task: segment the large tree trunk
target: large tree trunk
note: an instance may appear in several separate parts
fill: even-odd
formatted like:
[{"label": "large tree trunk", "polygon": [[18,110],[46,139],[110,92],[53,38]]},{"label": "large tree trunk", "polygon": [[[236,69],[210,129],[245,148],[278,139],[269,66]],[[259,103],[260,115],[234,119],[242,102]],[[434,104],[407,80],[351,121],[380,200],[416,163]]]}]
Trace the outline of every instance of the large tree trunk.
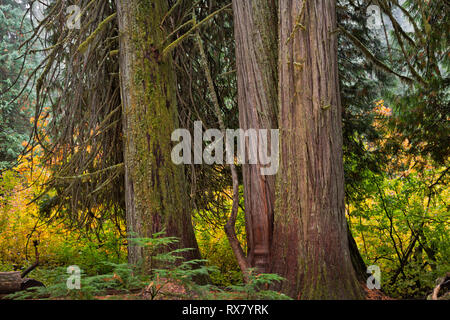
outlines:
[{"label": "large tree trunk", "polygon": [[341,106],[338,83],[336,21],[335,0],[295,1],[281,0],[279,6],[280,30],[280,84],[279,88],[280,102],[280,169],[277,182],[277,196],[274,219],[274,233],[272,247],[272,271],[288,278],[282,285],[282,290],[294,298],[305,299],[347,299],[362,298],[362,288],[357,280],[350,256],[344,205],[344,175],[342,149]]},{"label": "large tree trunk", "polygon": [[[275,0],[251,0],[247,1],[233,0],[235,33],[239,115],[240,127],[245,130],[250,129],[274,129],[278,128],[277,117],[277,50],[277,9]],[[275,175],[262,176],[260,170],[260,165],[254,164],[243,164],[243,173],[245,210],[248,252],[247,257],[250,266],[258,268],[260,272],[267,272],[270,264],[270,245],[272,233],[273,216],[275,193]],[[247,154],[246,159],[250,159]]]},{"label": "large tree trunk", "polygon": [[[238,87],[238,100],[240,116],[240,127],[244,129],[273,129],[278,128],[278,32],[278,15],[276,2],[259,0],[244,1],[234,0],[233,5],[236,46],[237,79]],[[273,214],[275,199],[275,176],[261,176],[258,165],[244,164],[243,169],[244,191],[246,222],[248,256],[248,262],[252,267],[256,267],[262,272],[267,272],[270,264],[270,248],[273,230]],[[350,251],[353,264],[360,280],[364,280],[366,269],[350,231],[348,232]]]},{"label": "large tree trunk", "polygon": [[[187,196],[183,168],[174,164],[171,160],[171,132],[178,127],[178,121],[176,101],[176,81],[170,56],[162,57],[162,44],[168,35],[160,24],[168,9],[167,0],[117,0],[118,16],[120,35],[120,62],[121,92],[123,111],[123,122],[125,146],[124,156],[125,160],[126,208],[127,231],[142,237],[148,237],[155,233],[165,229],[166,235],[180,238],[180,247],[195,248],[186,258],[198,258],[199,254],[191,221],[189,202]],[[129,249],[129,262],[135,264],[142,256],[146,264],[146,251],[130,244]]]}]

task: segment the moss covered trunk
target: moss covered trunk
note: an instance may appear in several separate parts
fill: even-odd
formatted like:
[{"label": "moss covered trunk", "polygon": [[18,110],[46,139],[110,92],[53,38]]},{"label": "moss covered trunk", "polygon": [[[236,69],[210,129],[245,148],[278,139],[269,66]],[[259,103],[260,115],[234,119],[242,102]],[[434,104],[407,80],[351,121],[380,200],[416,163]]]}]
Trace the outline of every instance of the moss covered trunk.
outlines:
[{"label": "moss covered trunk", "polygon": [[[125,164],[126,213],[127,231],[145,237],[165,229],[168,236],[175,236],[181,238],[180,247],[194,248],[187,258],[198,258],[199,254],[191,222],[190,202],[185,193],[187,189],[185,183],[183,168],[174,164],[171,160],[171,132],[178,127],[178,121],[176,101],[176,80],[170,56],[163,58],[161,45],[167,34],[164,27],[160,25],[164,15],[168,11],[167,0],[117,0],[118,16],[120,35],[120,68],[125,148],[124,152]],[[129,263],[136,263],[142,256],[146,262],[146,251],[135,246],[129,246]]]},{"label": "moss covered trunk", "polygon": [[[250,129],[274,129],[278,128],[277,117],[277,16],[276,2],[272,0],[253,0],[249,1],[235,0],[233,5],[235,32],[239,114],[240,127],[245,130]],[[260,164],[243,164],[244,195],[248,252],[247,257],[250,267],[256,267],[262,272],[267,272],[270,264],[270,245],[272,233],[273,212],[275,199],[275,175],[262,176],[260,170]],[[250,159],[247,154],[246,159]]]},{"label": "moss covered trunk", "polygon": [[279,37],[280,45],[279,85],[280,107],[279,119],[280,135],[280,168],[277,179],[274,231],[272,246],[272,271],[286,277],[282,290],[294,298],[305,299],[349,299],[362,298],[362,288],[358,282],[350,256],[346,221],[344,209],[344,177],[342,147],[341,106],[338,83],[336,24],[336,0],[311,0],[299,1],[281,0],[279,4],[280,33]]}]

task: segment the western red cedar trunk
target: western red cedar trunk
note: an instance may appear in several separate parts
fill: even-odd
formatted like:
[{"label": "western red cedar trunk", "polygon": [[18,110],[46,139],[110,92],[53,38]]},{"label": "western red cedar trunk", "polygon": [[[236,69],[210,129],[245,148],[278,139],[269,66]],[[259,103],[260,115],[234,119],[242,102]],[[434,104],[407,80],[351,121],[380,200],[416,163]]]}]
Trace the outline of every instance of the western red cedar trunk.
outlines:
[{"label": "western red cedar trunk", "polygon": [[[240,127],[245,130],[250,129],[277,129],[277,50],[277,15],[276,2],[272,0],[252,0],[248,1],[234,0],[233,5],[235,31],[239,116]],[[275,175],[261,175],[260,165],[252,164],[242,164],[243,175],[246,227],[248,248],[247,257],[249,265],[258,268],[260,272],[267,272],[269,267],[275,191]],[[250,159],[247,153],[246,160]]]},{"label": "western red cedar trunk", "polygon": [[350,256],[344,205],[344,177],[342,147],[341,106],[339,91],[337,60],[336,15],[336,0],[306,0],[302,1],[280,0],[279,5],[280,32],[279,37],[280,44],[279,88],[280,167],[277,179],[276,201],[274,219],[274,230],[272,246],[272,271],[287,278],[280,289],[292,297],[302,299],[349,299],[362,298],[362,288],[357,280]]},{"label": "western red cedar trunk", "polygon": [[[170,56],[162,57],[162,44],[167,35],[165,28],[159,25],[168,9],[167,0],[117,0],[118,16],[120,35],[120,69],[125,147],[124,154],[125,161],[126,211],[127,231],[142,237],[148,237],[155,233],[166,229],[166,236],[174,236],[181,239],[179,246],[196,249],[187,255],[187,258],[198,258],[199,254],[191,221],[189,200],[185,194],[186,188],[182,166],[175,166],[171,160],[171,132],[178,127],[176,99],[176,81]],[[128,249],[130,263],[136,263],[140,258],[144,258],[144,263],[148,262],[146,250],[130,245]]]}]

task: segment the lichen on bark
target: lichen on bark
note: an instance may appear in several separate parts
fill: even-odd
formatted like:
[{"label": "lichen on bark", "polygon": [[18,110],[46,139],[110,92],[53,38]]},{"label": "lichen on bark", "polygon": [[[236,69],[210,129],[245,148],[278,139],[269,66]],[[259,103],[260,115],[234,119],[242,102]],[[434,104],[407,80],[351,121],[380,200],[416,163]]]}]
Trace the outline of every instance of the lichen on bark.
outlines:
[{"label": "lichen on bark", "polygon": [[[161,57],[162,49],[161,45],[167,34],[164,27],[159,25],[168,9],[167,1],[163,0],[117,0],[120,32],[121,91],[123,107],[125,150],[127,226],[129,234],[135,233],[140,237],[148,237],[157,232],[165,230],[167,236],[174,236],[180,238],[179,247],[194,248],[187,258],[200,258],[191,222],[191,210],[187,196],[183,168],[174,164],[171,160],[171,134],[178,126],[176,98],[176,80],[170,55]],[[135,263],[142,257],[145,265],[148,259],[147,251],[131,245],[129,249],[129,261]]]}]

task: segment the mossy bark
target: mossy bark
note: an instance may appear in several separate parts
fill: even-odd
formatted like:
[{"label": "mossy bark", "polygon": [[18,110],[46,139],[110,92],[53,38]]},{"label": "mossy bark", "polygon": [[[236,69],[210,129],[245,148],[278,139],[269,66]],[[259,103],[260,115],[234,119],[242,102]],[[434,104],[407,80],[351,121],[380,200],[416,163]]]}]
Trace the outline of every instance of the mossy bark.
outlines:
[{"label": "mossy bark", "polygon": [[336,16],[336,0],[307,0],[299,1],[281,0],[279,4],[280,33],[279,86],[280,167],[277,180],[272,249],[272,271],[287,278],[280,289],[292,297],[300,299],[355,299],[362,298],[362,288],[358,281],[351,261],[344,204],[344,177],[342,147],[342,128],[337,61]]},{"label": "mossy bark", "polygon": [[[168,11],[167,0],[117,0],[118,16],[120,35],[120,68],[125,148],[124,153],[125,162],[126,208],[127,231],[142,237],[148,237],[155,233],[165,229],[167,236],[174,236],[181,239],[179,246],[194,249],[186,258],[198,258],[199,254],[191,221],[191,209],[187,195],[183,168],[174,164],[171,160],[171,134],[178,126],[178,120],[176,100],[176,80],[170,55],[164,58],[160,55],[163,49],[161,45],[167,35],[164,27],[160,25],[164,15]],[[130,245],[128,249],[130,263],[137,263],[141,257],[146,264],[148,259],[146,250]]]}]

